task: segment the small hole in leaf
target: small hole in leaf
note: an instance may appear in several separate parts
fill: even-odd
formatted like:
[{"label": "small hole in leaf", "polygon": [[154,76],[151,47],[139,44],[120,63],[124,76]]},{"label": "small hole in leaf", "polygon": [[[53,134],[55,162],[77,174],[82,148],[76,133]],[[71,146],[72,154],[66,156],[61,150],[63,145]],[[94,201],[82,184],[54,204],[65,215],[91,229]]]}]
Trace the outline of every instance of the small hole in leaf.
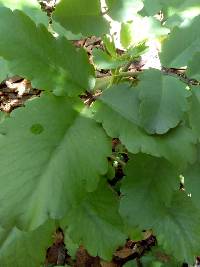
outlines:
[{"label": "small hole in leaf", "polygon": [[37,135],[42,133],[44,129],[42,125],[38,123],[39,124],[33,124],[30,129],[32,133]]}]

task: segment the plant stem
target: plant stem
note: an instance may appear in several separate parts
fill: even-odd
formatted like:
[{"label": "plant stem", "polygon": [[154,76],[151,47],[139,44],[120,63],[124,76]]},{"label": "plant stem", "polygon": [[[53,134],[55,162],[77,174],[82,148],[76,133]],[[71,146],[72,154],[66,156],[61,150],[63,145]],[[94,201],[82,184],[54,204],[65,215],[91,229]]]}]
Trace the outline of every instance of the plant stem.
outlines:
[{"label": "plant stem", "polygon": [[121,72],[116,76],[121,77],[135,77],[141,72],[136,71],[138,72],[128,71],[126,72]]}]

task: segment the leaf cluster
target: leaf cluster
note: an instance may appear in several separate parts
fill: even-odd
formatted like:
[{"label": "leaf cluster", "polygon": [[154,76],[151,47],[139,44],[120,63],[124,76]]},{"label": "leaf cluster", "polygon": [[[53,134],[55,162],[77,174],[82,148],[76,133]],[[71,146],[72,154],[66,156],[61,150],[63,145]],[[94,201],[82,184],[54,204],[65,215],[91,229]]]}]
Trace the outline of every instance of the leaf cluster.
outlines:
[{"label": "leaf cluster", "polygon": [[[193,263],[200,250],[200,203],[199,199],[200,175],[199,139],[200,135],[200,88],[198,80],[200,76],[200,10],[199,1],[129,0],[107,0],[105,9],[98,0],[60,0],[52,14],[52,24],[48,26],[48,19],[37,1],[13,0],[0,2],[0,81],[13,75],[18,75],[31,81],[33,87],[41,90],[41,95],[26,102],[24,107],[19,108],[0,121],[0,266],[39,267],[44,263],[46,249],[50,246],[52,233],[60,226],[64,230],[67,248],[73,255],[73,248],[83,245],[91,256],[98,256],[105,261],[111,261],[114,253],[119,247],[123,247],[127,239],[135,240],[145,238],[144,231],[151,231],[156,237],[158,245],[156,249],[142,259],[143,266],[180,266],[184,262]],[[92,54],[82,47],[75,46],[75,40],[86,39],[92,36],[101,37],[100,47],[93,47]],[[196,87],[186,82],[175,72],[178,67],[182,69],[187,80],[196,80]],[[146,56],[149,61],[156,59],[159,64],[149,66],[141,63]],[[151,56],[152,44],[156,44],[155,54]],[[87,102],[82,100],[88,95],[93,97]],[[171,76],[163,68],[175,71]],[[113,32],[114,24],[118,29]]]}]

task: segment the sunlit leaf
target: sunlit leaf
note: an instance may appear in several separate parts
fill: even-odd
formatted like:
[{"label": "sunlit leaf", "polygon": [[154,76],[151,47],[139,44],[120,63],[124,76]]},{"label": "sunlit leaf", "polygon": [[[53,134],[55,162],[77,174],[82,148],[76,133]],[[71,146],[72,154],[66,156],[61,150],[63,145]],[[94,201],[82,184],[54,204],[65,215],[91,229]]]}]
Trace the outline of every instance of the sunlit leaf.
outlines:
[{"label": "sunlit leaf", "polygon": [[106,52],[99,49],[94,49],[93,52],[93,57],[94,63],[98,70],[99,69],[115,69],[124,65],[128,62],[128,59],[125,59],[118,57],[113,58],[113,57],[106,53]]},{"label": "sunlit leaf", "polygon": [[114,20],[125,21],[131,20],[133,19],[133,15],[143,8],[143,4],[141,0],[106,0],[106,2],[108,9],[108,13]]},{"label": "sunlit leaf", "polygon": [[[57,94],[72,95],[77,95],[85,89],[91,88],[94,86],[93,69],[89,62],[86,52],[82,49],[77,51],[67,40],[63,38],[55,39],[43,25],[36,26],[30,18],[20,11],[16,11],[12,12],[8,9],[4,8],[0,8],[0,35],[5,37],[0,39],[0,55],[8,61],[8,66],[12,72],[21,76],[29,79],[34,87],[53,91]],[[9,27],[10,31],[6,31]]]},{"label": "sunlit leaf", "polygon": [[53,17],[57,21],[64,27],[68,30],[74,33],[80,33],[84,35],[96,35],[96,36],[105,34],[109,32],[109,23],[105,19],[101,13],[100,5],[100,1],[96,0],[76,0],[70,1],[62,0],[57,6]]},{"label": "sunlit leaf", "polygon": [[47,15],[43,12],[42,11],[39,2],[36,0],[5,0],[0,0],[0,5],[7,7],[13,10],[17,9],[20,10],[21,10],[31,18],[37,24],[41,23],[45,25],[46,26],[48,26],[48,19]]},{"label": "sunlit leaf", "polygon": [[178,80],[172,77],[162,75],[162,74],[159,70],[155,70],[151,69],[153,70],[148,70],[141,75],[141,81],[138,86],[139,90],[140,107],[139,108],[139,117],[140,123],[145,129],[149,133],[153,133],[162,134],[166,132],[171,128],[173,128],[178,125],[178,124],[183,117],[184,112],[188,110],[187,97],[191,94],[185,89],[185,85]]},{"label": "sunlit leaf", "polygon": [[[199,45],[200,41],[200,15],[193,20],[192,24],[187,27],[183,28],[174,28],[170,35],[165,41],[163,45],[162,51],[160,56],[162,64],[167,67],[180,67],[185,66],[187,65],[189,61],[195,53],[200,51]],[[196,34],[191,34],[191,33],[195,33]]]}]

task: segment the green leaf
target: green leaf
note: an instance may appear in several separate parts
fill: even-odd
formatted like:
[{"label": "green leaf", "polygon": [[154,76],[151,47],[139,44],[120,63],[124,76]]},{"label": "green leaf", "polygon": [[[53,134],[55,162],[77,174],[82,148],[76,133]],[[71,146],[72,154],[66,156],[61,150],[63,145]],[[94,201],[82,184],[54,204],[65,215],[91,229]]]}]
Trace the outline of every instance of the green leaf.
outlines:
[{"label": "green leaf", "polygon": [[[183,27],[184,23],[184,18],[183,18],[178,14],[174,14],[174,15],[169,17],[166,22],[165,25],[167,27],[171,29],[172,29],[177,26],[181,28]],[[192,18],[191,19],[192,21]]]},{"label": "green leaf", "polygon": [[149,254],[144,255],[141,259],[142,264],[146,267],[179,267],[183,264],[176,260],[170,255],[166,254],[166,253],[162,248],[157,245],[157,246],[151,248],[151,251],[147,253]]},{"label": "green leaf", "polygon": [[[78,244],[74,243],[70,237],[69,236],[67,232],[68,231],[65,231],[64,236],[64,242],[66,246],[68,254],[70,255],[73,260],[74,258],[75,260],[77,251],[79,248]],[[65,226],[61,223],[63,223],[64,220],[62,220],[62,222],[60,222],[61,227],[63,227],[63,231]]]},{"label": "green leaf", "polygon": [[29,16],[37,24],[41,23],[45,25],[47,28],[48,24],[48,18],[44,11],[43,13],[42,11],[39,2],[36,0],[5,0],[0,0],[0,6],[4,6],[9,8],[13,10],[17,9],[22,11]]},{"label": "green leaf", "polygon": [[132,122],[144,127],[149,133],[155,133],[162,134],[166,132],[171,128],[174,128],[179,123],[188,107],[187,98],[189,96],[189,92],[185,89],[185,85],[172,77],[162,75],[160,71],[151,69],[146,71],[140,76],[141,80],[139,84],[136,88],[124,84],[110,88],[100,98],[105,104],[109,104],[113,109],[122,115],[127,119]]},{"label": "green leaf", "polygon": [[31,232],[23,232],[15,228],[8,230],[4,230],[0,227],[0,262],[1,266],[8,267],[12,266],[21,267],[38,267],[42,264],[44,264],[46,252],[47,249],[50,245],[52,241],[52,235],[55,230],[55,225],[51,222],[46,222],[45,224],[35,230]]},{"label": "green leaf", "polygon": [[144,6],[141,12],[139,12],[145,15],[151,16],[154,15],[159,12],[162,8],[161,0],[153,0],[155,1],[149,0],[143,0]]},{"label": "green leaf", "polygon": [[137,59],[138,61],[138,57],[139,57],[146,52],[147,52],[149,47],[146,45],[146,41],[143,41],[139,43],[138,42],[136,46],[131,47],[127,50],[127,54],[133,58]]},{"label": "green leaf", "polygon": [[[83,245],[88,251],[91,255],[95,256],[97,255],[106,260],[111,260],[113,253],[119,246],[124,244],[126,237],[122,232],[123,226],[122,221],[119,215],[118,210],[118,198],[116,194],[102,181],[101,181],[96,191],[87,194],[83,200],[79,203],[73,207],[67,215],[67,223],[69,226],[67,231],[73,240],[78,243]],[[81,221],[81,227],[79,226]]]},{"label": "green leaf", "polygon": [[125,231],[128,233],[128,237],[132,240],[134,240],[136,243],[136,241],[140,241],[144,239],[144,233],[138,226],[132,227],[130,227],[126,225],[125,227]]},{"label": "green leaf", "polygon": [[124,65],[128,62],[128,59],[123,59],[119,57],[114,58],[112,57],[104,51],[103,51],[100,49],[94,48],[93,51],[93,56],[94,64],[96,65],[97,69],[115,69]]},{"label": "green leaf", "polygon": [[113,110],[121,115],[127,120],[134,123],[139,123],[138,120],[139,98],[138,100],[138,88],[134,87],[127,83],[122,83],[118,85],[114,85],[105,91],[104,92],[99,99],[101,99],[99,100],[113,109]]},{"label": "green leaf", "polygon": [[141,152],[153,155],[159,157],[164,157],[177,166],[184,165],[188,162],[193,163],[196,157],[196,150],[194,145],[197,141],[195,136],[191,129],[181,126],[169,131],[166,135],[149,135],[141,128],[137,126],[137,115],[139,102],[137,96],[137,87],[132,87],[127,84],[122,84],[117,86],[114,86],[103,92],[103,93],[99,100],[94,107],[95,117],[97,121],[101,122],[108,135],[114,138],[119,138],[129,151],[135,154],[136,153]]},{"label": "green leaf", "polygon": [[165,9],[168,9],[168,13],[170,14],[174,14],[176,12],[185,11],[186,9],[189,10],[193,8],[198,8],[199,6],[199,1],[197,0],[181,0],[183,1],[177,0],[170,0],[166,1],[164,0],[160,0],[160,1]]},{"label": "green leaf", "polygon": [[91,35],[95,35],[97,36],[105,34],[109,32],[109,23],[105,19],[101,13],[100,1],[96,0],[75,0],[71,1],[61,0],[59,4],[58,4],[54,13],[53,18],[57,21],[64,27],[68,30],[74,33],[81,33],[86,36]]},{"label": "green leaf", "polygon": [[176,0],[171,0],[167,1],[163,0],[160,0],[162,6],[162,10],[164,14],[165,24],[165,26],[170,28],[172,29],[176,26],[180,26],[178,27],[183,28],[190,25],[193,19],[200,14],[200,10],[199,1],[197,0],[182,0],[184,1]]},{"label": "green leaf", "polygon": [[197,161],[193,164],[187,166],[186,170],[183,172],[184,180],[184,186],[186,190],[187,193],[191,195],[191,199],[196,207],[200,210],[200,200],[199,195],[200,177],[200,152],[198,149],[198,157]]},{"label": "green leaf", "polygon": [[122,185],[121,189],[122,197],[120,205],[120,211],[123,216],[128,223],[133,226],[138,225],[142,228],[147,229],[151,228],[154,225],[155,221],[160,219],[163,215],[164,206],[169,204],[171,200],[174,190],[177,190],[179,185],[178,173],[177,169],[170,164],[167,160],[163,159],[159,159],[148,155],[141,154],[130,157],[130,158],[125,169],[126,179],[122,181]]},{"label": "green leaf", "polygon": [[123,23],[121,24],[120,37],[120,41],[122,46],[126,49],[131,45],[132,41],[132,24],[128,22],[129,23]]},{"label": "green leaf", "polygon": [[195,260],[196,255],[198,255],[200,248],[200,235],[199,237],[200,228],[199,224],[200,216],[198,210],[194,206],[190,198],[183,192],[180,191],[175,193],[172,201],[170,207],[167,207],[164,215],[158,220],[153,228],[158,239],[158,243],[161,244],[165,251],[173,255],[177,260],[187,262],[193,264]]},{"label": "green leaf", "polygon": [[97,78],[96,79],[95,87],[93,89],[94,93],[96,90],[105,90],[109,85],[110,84],[113,77],[111,76],[107,76],[103,77]]},{"label": "green leaf", "polygon": [[[162,51],[160,55],[161,61],[164,66],[169,67],[177,67],[186,66],[195,53],[200,51],[199,45],[200,41],[200,15],[193,20],[192,24],[187,27],[181,29],[176,27],[173,30],[170,35],[165,41],[163,45]],[[190,34],[194,32],[196,33],[194,34]]]},{"label": "green leaf", "polygon": [[108,167],[107,156],[111,154],[111,150],[109,142],[104,132],[96,122],[88,116],[86,111],[81,103],[64,97],[56,97],[52,95],[43,95],[42,97],[32,100],[27,103],[25,108],[18,109],[12,113],[10,117],[0,124],[0,131],[1,135],[0,142],[0,166],[1,170],[0,177],[0,187],[5,189],[0,193],[0,211],[1,223],[6,226],[15,224],[24,229],[34,229],[48,218],[54,218],[58,219],[62,218],[71,206],[84,197],[85,191],[94,191],[99,180],[99,176],[106,173]]},{"label": "green leaf", "polygon": [[189,122],[192,129],[199,139],[200,137],[200,87],[193,87],[192,90],[191,102],[189,114]]},{"label": "green leaf", "polygon": [[68,31],[57,22],[52,19],[52,30],[57,34],[59,35],[57,36],[63,36],[69,40],[75,41],[73,40],[79,40],[85,37],[81,34],[73,34],[72,32]]},{"label": "green leaf", "polygon": [[128,22],[129,26],[129,33],[131,45],[132,45],[136,46],[138,43],[146,41],[149,39],[151,40],[156,38],[160,36],[167,35],[170,31],[169,29],[161,25],[161,23],[156,19],[152,17],[142,17],[138,15],[136,17],[135,15],[133,21]]},{"label": "green leaf", "polygon": [[[156,247],[151,248],[151,251],[141,257],[140,260],[142,264],[142,266],[147,267],[179,267],[183,264],[177,261],[172,257],[166,254],[165,251],[161,250],[160,249],[157,245]],[[138,267],[136,260],[131,260],[133,261],[128,261],[127,263],[122,266],[126,267]]]},{"label": "green leaf", "polygon": [[0,39],[0,55],[7,60],[11,71],[14,73],[27,78],[32,81],[33,87],[40,88],[46,90],[52,90],[57,94],[77,95],[85,89],[93,88],[94,84],[94,71],[88,60],[87,54],[83,49],[77,50],[64,38],[55,39],[47,30],[43,25],[36,26],[25,14],[20,11],[16,11],[12,12],[8,9],[4,8],[0,8],[0,35],[5,37]]},{"label": "green leaf", "polygon": [[136,223],[143,229],[147,229],[152,228],[158,240],[158,243],[164,248],[166,252],[171,254],[178,260],[192,263],[200,247],[200,238],[199,234],[200,229],[199,222],[200,217],[198,211],[193,205],[190,198],[183,192],[179,191],[175,192],[178,187],[178,173],[176,169],[166,161],[162,159],[158,159],[143,155],[137,155],[128,162],[126,169],[126,177],[122,184],[122,198],[120,207],[120,211],[123,217],[133,228]]},{"label": "green leaf", "polygon": [[9,70],[7,61],[1,58],[0,59],[0,82],[1,82],[8,77],[9,74],[10,76],[10,72]]},{"label": "green leaf", "polygon": [[108,9],[108,14],[115,20],[121,21],[124,22],[130,20],[132,20],[134,15],[135,14],[140,10],[143,8],[143,4],[141,0],[106,0],[106,2]]},{"label": "green leaf", "polygon": [[111,180],[115,177],[115,168],[114,167],[110,162],[108,166],[108,171],[105,176],[106,179]]},{"label": "green leaf", "polygon": [[[197,15],[198,15],[200,10],[199,5],[199,1],[197,0],[181,0],[183,1],[177,0],[167,0],[169,1],[163,0],[153,0],[155,1],[149,0],[143,0],[144,4],[144,7],[140,13],[143,15],[147,15],[150,16],[154,15],[160,11],[161,9],[163,13],[166,25],[167,26],[171,25],[170,26],[178,25],[183,22],[186,26],[188,22],[189,21]],[[179,22],[177,23],[174,22]]]},{"label": "green leaf", "polygon": [[110,109],[103,107],[100,112],[104,114],[96,116],[98,120],[103,122],[103,126],[108,134],[113,137],[118,137],[130,152],[135,153],[141,152],[153,155],[159,157],[163,157],[169,160],[173,164],[177,166],[184,166],[188,162],[194,162],[196,153],[195,147],[196,139],[192,132],[189,128],[183,127],[179,127],[171,131],[166,135],[161,136],[155,135],[149,135],[143,130],[132,123],[124,120],[124,118],[116,114]]},{"label": "green leaf", "polygon": [[106,50],[112,57],[115,57],[119,55],[117,54],[114,40],[114,37],[109,35],[106,35],[102,37],[102,40]]},{"label": "green leaf", "polygon": [[186,73],[187,76],[191,78],[193,78],[199,80],[200,80],[200,52],[196,53],[190,61],[189,60],[188,67]]},{"label": "green leaf", "polygon": [[151,134],[154,133],[161,134],[166,133],[169,129],[177,126],[180,121],[183,117],[184,113],[188,108],[187,97],[189,96],[189,92],[184,88],[186,87],[182,82],[177,79],[168,76],[164,76],[159,70],[146,70],[140,77],[141,81],[138,86],[139,90],[140,107],[139,108],[139,116],[140,122],[147,132]]},{"label": "green leaf", "polygon": [[9,117],[9,114],[5,112],[1,111],[0,112],[0,123],[2,123],[5,119]]}]

